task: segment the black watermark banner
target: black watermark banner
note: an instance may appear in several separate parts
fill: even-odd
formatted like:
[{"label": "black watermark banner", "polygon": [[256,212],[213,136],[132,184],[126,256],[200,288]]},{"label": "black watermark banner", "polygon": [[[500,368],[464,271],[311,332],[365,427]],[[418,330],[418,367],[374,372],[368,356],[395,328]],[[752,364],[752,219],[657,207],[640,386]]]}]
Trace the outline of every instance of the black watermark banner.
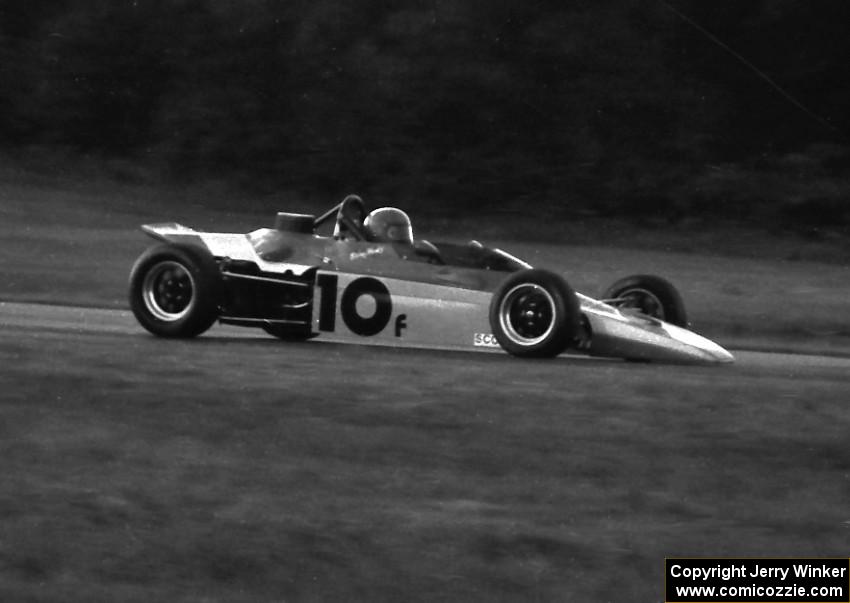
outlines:
[{"label": "black watermark banner", "polygon": [[672,603],[850,603],[850,558],[747,558],[743,559],[725,558],[666,558],[665,563],[665,603]]}]

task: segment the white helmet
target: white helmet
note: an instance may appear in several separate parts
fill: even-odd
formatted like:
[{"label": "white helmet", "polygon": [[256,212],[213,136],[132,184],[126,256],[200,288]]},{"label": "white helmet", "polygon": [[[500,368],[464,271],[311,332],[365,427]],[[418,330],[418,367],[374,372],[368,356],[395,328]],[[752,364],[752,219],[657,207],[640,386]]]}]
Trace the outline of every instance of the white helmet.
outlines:
[{"label": "white helmet", "polygon": [[386,207],[373,210],[368,214],[363,223],[364,227],[371,241],[380,242],[392,242],[413,244],[413,235],[411,221],[405,212],[396,208]]}]

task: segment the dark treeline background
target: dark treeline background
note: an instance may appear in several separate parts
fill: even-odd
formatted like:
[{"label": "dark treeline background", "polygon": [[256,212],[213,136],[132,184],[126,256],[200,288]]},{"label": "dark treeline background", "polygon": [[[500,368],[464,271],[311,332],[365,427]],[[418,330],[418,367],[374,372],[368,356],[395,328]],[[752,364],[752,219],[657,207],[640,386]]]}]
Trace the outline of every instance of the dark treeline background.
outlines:
[{"label": "dark treeline background", "polygon": [[[624,215],[677,221],[695,217],[760,221],[769,216],[791,225],[837,226],[847,224],[850,36],[850,2],[795,0],[618,0],[396,0],[32,0],[0,4],[0,135],[6,156],[92,157],[140,167],[145,175],[181,180],[221,177],[254,188],[317,195],[355,191],[401,202],[417,200],[460,211],[481,207],[522,208],[533,202],[546,216]],[[724,42],[789,93],[793,101],[695,27],[688,18]]]}]

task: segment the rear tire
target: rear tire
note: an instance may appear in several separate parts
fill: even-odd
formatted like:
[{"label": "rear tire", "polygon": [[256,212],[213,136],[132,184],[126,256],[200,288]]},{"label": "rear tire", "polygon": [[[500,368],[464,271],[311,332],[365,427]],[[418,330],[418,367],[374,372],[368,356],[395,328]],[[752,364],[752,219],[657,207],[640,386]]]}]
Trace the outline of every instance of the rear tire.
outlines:
[{"label": "rear tire", "polygon": [[171,338],[190,338],[199,335],[211,327],[219,315],[219,306],[222,290],[222,282],[218,266],[213,256],[205,249],[193,245],[177,244],[163,244],[149,249],[138,258],[131,271],[129,297],[131,310],[140,324],[154,335]]},{"label": "rear tire", "polygon": [[575,293],[565,280],[555,273],[539,269],[517,271],[507,278],[494,293],[490,306],[489,319],[492,331],[502,348],[513,355],[523,357],[554,357],[566,350],[576,339],[580,326],[581,313],[578,300]]},{"label": "rear tire", "polygon": [[689,325],[684,303],[679,293],[673,285],[665,279],[654,275],[634,275],[618,280],[602,294],[602,299],[621,299],[621,302],[612,304],[621,309],[634,309],[645,315],[653,317],[686,329]]}]

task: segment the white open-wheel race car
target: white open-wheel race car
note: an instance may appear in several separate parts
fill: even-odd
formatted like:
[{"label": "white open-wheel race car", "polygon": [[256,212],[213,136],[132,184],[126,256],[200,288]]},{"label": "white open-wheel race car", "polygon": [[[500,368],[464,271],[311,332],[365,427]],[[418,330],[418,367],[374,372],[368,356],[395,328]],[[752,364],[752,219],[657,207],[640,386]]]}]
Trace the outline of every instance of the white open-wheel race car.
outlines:
[{"label": "white open-wheel race car", "polygon": [[689,330],[686,312],[680,295],[668,281],[653,275],[635,275],[617,281],[597,299],[575,292],[560,274],[537,268],[500,249],[489,248],[473,240],[465,245],[414,240],[407,215],[395,208],[381,208],[367,213],[361,198],[351,195],[320,216],[279,212],[273,228],[262,228],[246,234],[202,232],[174,223],[142,225],[142,230],[162,243],[143,252],[131,270],[129,297],[131,308],[141,326],[160,337],[195,337],[217,322],[259,328],[284,340],[322,339],[401,346],[464,349],[499,348],[519,357],[553,357],[563,353],[670,362],[725,363],[733,361],[732,355],[717,344]]}]

